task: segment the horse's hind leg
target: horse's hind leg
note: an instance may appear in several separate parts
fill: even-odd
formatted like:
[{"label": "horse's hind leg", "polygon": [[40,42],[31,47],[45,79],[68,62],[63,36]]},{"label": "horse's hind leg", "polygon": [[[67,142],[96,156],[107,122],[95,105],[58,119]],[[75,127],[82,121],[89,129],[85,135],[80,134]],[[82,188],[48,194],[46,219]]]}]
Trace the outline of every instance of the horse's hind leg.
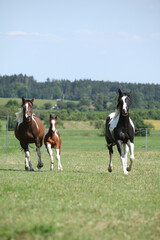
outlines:
[{"label": "horse's hind leg", "polygon": [[127,171],[131,171],[132,166],[134,159],[134,143],[131,143],[129,140],[128,144],[130,152],[130,164],[127,168]]},{"label": "horse's hind leg", "polygon": [[127,168],[127,157],[129,149],[129,148],[127,144],[124,144],[124,160],[125,158],[124,164],[126,170]]},{"label": "horse's hind leg", "polygon": [[37,146],[36,149],[37,154],[38,158],[38,161],[37,168],[40,169],[42,168],[44,164],[43,163],[41,159],[41,157],[40,146]]},{"label": "horse's hind leg", "polygon": [[60,159],[60,149],[56,149],[56,156],[58,164],[58,170],[62,170],[61,171],[63,170]]},{"label": "horse's hind leg", "polygon": [[108,171],[111,172],[112,172],[112,159],[113,151],[112,146],[108,146],[110,159],[109,164]]}]

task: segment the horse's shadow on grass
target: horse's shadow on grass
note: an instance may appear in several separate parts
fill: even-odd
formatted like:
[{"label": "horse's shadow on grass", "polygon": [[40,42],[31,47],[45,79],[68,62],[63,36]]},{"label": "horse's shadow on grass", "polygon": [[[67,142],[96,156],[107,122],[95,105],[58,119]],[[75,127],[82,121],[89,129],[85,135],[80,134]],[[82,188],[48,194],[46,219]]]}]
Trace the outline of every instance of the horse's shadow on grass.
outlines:
[{"label": "horse's shadow on grass", "polygon": [[21,169],[0,169],[0,171],[9,171],[13,172],[11,171],[16,172],[25,172],[32,173],[30,172],[34,173],[36,173],[49,172],[46,170],[42,170],[44,171],[40,170],[28,171]]},{"label": "horse's shadow on grass", "polygon": [[[60,173],[64,173],[62,172],[66,173],[81,174],[88,174],[92,175],[95,174],[106,175],[107,171],[98,172],[94,172],[85,170],[68,170],[68,169],[64,171],[59,171]],[[54,169],[53,171],[47,170],[40,170],[28,171],[21,169],[13,169],[15,168],[11,169],[12,168],[8,169],[4,169],[4,168],[2,169],[1,167],[0,171],[13,172],[21,172],[36,173],[42,173],[47,172],[45,173],[50,172],[52,172],[54,175]]]}]

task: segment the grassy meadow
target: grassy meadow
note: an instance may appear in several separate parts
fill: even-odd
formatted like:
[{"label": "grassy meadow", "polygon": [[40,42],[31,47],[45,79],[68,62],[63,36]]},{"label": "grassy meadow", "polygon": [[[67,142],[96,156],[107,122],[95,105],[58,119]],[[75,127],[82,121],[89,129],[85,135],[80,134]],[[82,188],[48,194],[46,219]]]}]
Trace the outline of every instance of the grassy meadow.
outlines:
[{"label": "grassy meadow", "polygon": [[42,157],[44,165],[41,171],[36,170],[37,158],[34,145],[30,150],[32,164],[35,170],[34,172],[28,172],[24,171],[24,154],[21,150],[18,142],[15,138],[13,132],[9,132],[9,140],[8,153],[6,153],[5,138],[5,134],[0,134],[0,239],[24,239],[28,240],[32,239],[36,240],[45,239],[62,239],[66,240],[79,239],[86,240],[99,239],[148,239],[159,239],[160,231],[160,211],[159,207],[160,203],[159,180],[160,159],[159,138],[155,133],[148,138],[148,152],[145,151],[145,137],[137,137],[135,140],[135,160],[132,170],[127,177],[123,175],[121,163],[116,148],[113,157],[113,172],[109,174],[107,170],[109,158],[105,143],[104,137],[99,135],[99,130],[88,129],[82,130],[77,130],[66,129],[60,130],[62,141],[62,147],[61,160],[63,168],[62,172],[57,171],[57,164],[54,153],[55,164],[53,172],[50,172],[50,160],[46,150],[42,146]]}]

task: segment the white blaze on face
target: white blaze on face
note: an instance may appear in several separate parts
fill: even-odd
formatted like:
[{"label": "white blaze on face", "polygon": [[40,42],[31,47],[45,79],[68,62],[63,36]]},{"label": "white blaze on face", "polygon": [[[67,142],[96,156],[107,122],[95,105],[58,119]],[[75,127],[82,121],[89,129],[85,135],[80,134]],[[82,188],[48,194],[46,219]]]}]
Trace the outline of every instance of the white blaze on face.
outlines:
[{"label": "white blaze on face", "polygon": [[123,109],[126,114],[127,112],[127,106],[126,101],[125,101],[127,97],[125,96],[122,97],[123,104],[122,111]]},{"label": "white blaze on face", "polygon": [[28,118],[28,112],[29,104],[27,103],[24,105],[26,106],[26,110],[25,117]]},{"label": "white blaze on face", "polygon": [[52,130],[54,133],[56,129],[55,124],[56,121],[54,120],[51,121],[52,125]]}]

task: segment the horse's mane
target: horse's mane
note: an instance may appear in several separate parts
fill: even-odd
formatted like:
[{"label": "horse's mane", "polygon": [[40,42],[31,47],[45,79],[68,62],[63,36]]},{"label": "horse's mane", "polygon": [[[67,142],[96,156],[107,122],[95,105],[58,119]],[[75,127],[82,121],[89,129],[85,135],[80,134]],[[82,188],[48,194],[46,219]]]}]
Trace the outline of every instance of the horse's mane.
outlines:
[{"label": "horse's mane", "polygon": [[115,114],[113,118],[114,119],[118,116],[120,112],[119,108],[118,107],[115,111]]},{"label": "horse's mane", "polygon": [[16,117],[16,119],[19,125],[22,121],[23,123],[23,110],[24,109],[20,108],[19,112],[15,113]]}]

